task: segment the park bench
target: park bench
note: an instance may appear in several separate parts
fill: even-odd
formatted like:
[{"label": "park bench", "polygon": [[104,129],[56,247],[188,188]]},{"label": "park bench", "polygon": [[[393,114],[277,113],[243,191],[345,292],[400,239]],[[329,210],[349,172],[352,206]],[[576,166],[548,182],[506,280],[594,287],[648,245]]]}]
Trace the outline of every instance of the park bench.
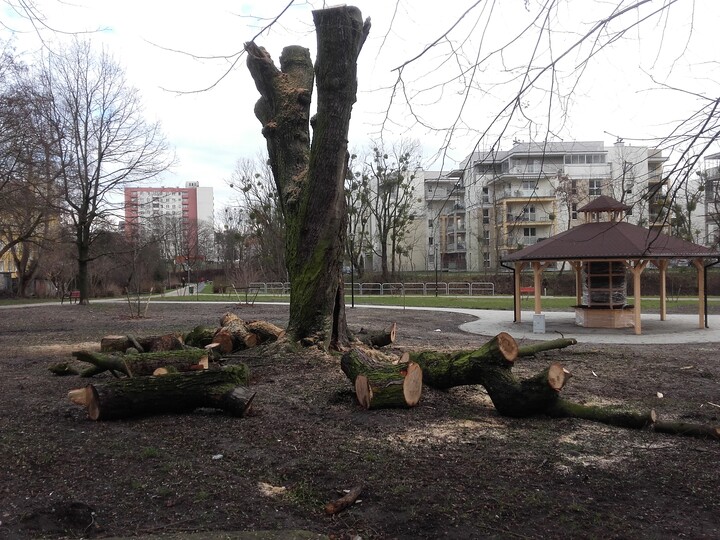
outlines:
[{"label": "park bench", "polygon": [[73,290],[64,294],[61,299],[61,304],[63,304],[65,299],[67,298],[72,305],[73,301],[76,303],[79,302],[80,296],[80,291],[78,290]]},{"label": "park bench", "polygon": [[530,295],[534,295],[535,291],[535,287],[520,287],[520,294],[523,295],[529,296]]}]

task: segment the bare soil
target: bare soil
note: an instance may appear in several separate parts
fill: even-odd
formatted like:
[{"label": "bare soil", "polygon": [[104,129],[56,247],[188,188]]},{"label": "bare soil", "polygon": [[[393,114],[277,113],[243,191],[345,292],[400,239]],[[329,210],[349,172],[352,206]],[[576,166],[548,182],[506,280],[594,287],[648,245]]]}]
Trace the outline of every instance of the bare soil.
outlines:
[{"label": "bare soil", "polygon": [[[0,538],[92,538],[157,535],[168,538],[232,537],[219,531],[279,530],[278,538],[298,538],[301,530],[332,538],[682,538],[720,538],[720,442],[623,429],[579,420],[546,418],[510,419],[498,416],[482,387],[462,387],[445,393],[426,388],[419,406],[410,410],[360,410],[336,358],[313,351],[269,355],[255,348],[245,356],[257,396],[252,414],[239,420],[211,410],[110,422],[91,422],[83,409],[67,401],[67,391],[88,383],[84,378],[51,376],[48,365],[71,360],[70,351],[96,347],[105,334],[149,335],[167,331],[187,331],[197,324],[214,324],[225,311],[285,325],[287,307],[225,304],[152,304],[145,319],[130,319],[123,304],[97,304],[89,306],[38,306],[0,311],[0,456]],[[720,360],[716,344],[659,346],[581,345],[520,360],[516,369],[522,376],[534,373],[558,360],[574,374],[562,395],[587,404],[623,404],[643,411],[654,407],[663,418],[720,425]],[[349,308],[350,329],[379,328],[394,320],[400,328],[396,350],[474,348],[487,339],[457,330],[469,316],[435,312]],[[364,486],[360,502],[334,517],[325,516],[323,506],[357,484]]]}]

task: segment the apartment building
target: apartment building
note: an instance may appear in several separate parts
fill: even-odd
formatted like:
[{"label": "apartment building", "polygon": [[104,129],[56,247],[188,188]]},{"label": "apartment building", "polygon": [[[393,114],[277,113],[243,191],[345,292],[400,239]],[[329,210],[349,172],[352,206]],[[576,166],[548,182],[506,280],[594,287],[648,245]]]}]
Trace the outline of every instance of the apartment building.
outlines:
[{"label": "apartment building", "polygon": [[[131,236],[141,236],[146,230],[161,231],[171,226],[176,227],[182,232],[187,244],[196,252],[200,242],[198,236],[199,224],[206,223],[213,224],[214,210],[213,189],[209,187],[201,187],[199,182],[186,182],[185,188],[151,187],[140,187],[124,188],[125,204],[125,233]],[[167,256],[177,256],[177,253],[166,253]]]},{"label": "apartment building", "polygon": [[716,246],[720,245],[720,152],[706,157],[706,168],[704,172],[704,214],[703,218],[704,226],[704,241],[707,246]]},{"label": "apartment building", "polygon": [[530,143],[516,142],[511,149],[476,153],[468,157],[458,170],[443,175],[429,172],[425,174],[425,195],[428,232],[426,269],[434,269],[436,262],[441,270],[479,271],[497,269],[505,255],[554,235],[579,223],[578,209],[597,196],[608,195],[632,207],[628,215],[628,221],[648,227],[664,228],[663,202],[666,190],[662,170],[665,159],[660,151],[652,148],[625,145],[621,140],[608,147],[602,141],[575,141],[567,142]]}]

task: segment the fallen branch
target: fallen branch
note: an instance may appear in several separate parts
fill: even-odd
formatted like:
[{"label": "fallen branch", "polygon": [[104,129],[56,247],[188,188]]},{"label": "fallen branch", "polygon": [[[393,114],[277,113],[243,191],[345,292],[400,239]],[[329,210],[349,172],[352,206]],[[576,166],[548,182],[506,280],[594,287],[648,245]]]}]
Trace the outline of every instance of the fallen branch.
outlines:
[{"label": "fallen branch", "polygon": [[363,487],[360,485],[354,487],[345,495],[341,498],[327,504],[326,503],[325,510],[326,514],[331,515],[337,514],[355,503],[362,491]]},{"label": "fallen branch", "polygon": [[553,340],[540,342],[532,345],[526,345],[519,347],[518,354],[519,357],[533,356],[538,353],[549,350],[560,349],[577,344],[577,340],[572,338],[560,338]]}]

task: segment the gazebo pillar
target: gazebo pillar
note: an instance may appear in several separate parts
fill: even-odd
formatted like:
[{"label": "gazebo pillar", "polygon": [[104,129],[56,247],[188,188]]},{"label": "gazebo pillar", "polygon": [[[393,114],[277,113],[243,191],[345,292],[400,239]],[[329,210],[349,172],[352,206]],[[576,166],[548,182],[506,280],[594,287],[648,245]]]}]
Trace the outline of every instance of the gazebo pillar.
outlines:
[{"label": "gazebo pillar", "polygon": [[666,321],[667,304],[666,291],[666,273],[669,261],[666,259],[661,259],[655,262],[658,267],[660,272],[660,321]]},{"label": "gazebo pillar", "polygon": [[694,259],[693,263],[697,270],[698,305],[699,319],[699,328],[705,328],[705,268],[703,259]]},{"label": "gazebo pillar", "polygon": [[514,319],[516,323],[521,323],[521,294],[520,290],[521,286],[521,275],[522,271],[526,265],[526,263],[521,261],[515,262],[514,283]]},{"label": "gazebo pillar", "polygon": [[641,325],[641,275],[648,262],[648,261],[637,260],[630,263],[629,266],[633,274],[634,306],[634,333],[639,336],[642,332]]},{"label": "gazebo pillar", "polygon": [[541,314],[542,282],[542,275],[544,270],[550,264],[547,262],[532,262],[534,282],[534,314]]},{"label": "gazebo pillar", "polygon": [[570,261],[570,265],[571,265],[575,273],[575,279],[576,301],[576,305],[581,305],[582,301],[582,261]]}]

